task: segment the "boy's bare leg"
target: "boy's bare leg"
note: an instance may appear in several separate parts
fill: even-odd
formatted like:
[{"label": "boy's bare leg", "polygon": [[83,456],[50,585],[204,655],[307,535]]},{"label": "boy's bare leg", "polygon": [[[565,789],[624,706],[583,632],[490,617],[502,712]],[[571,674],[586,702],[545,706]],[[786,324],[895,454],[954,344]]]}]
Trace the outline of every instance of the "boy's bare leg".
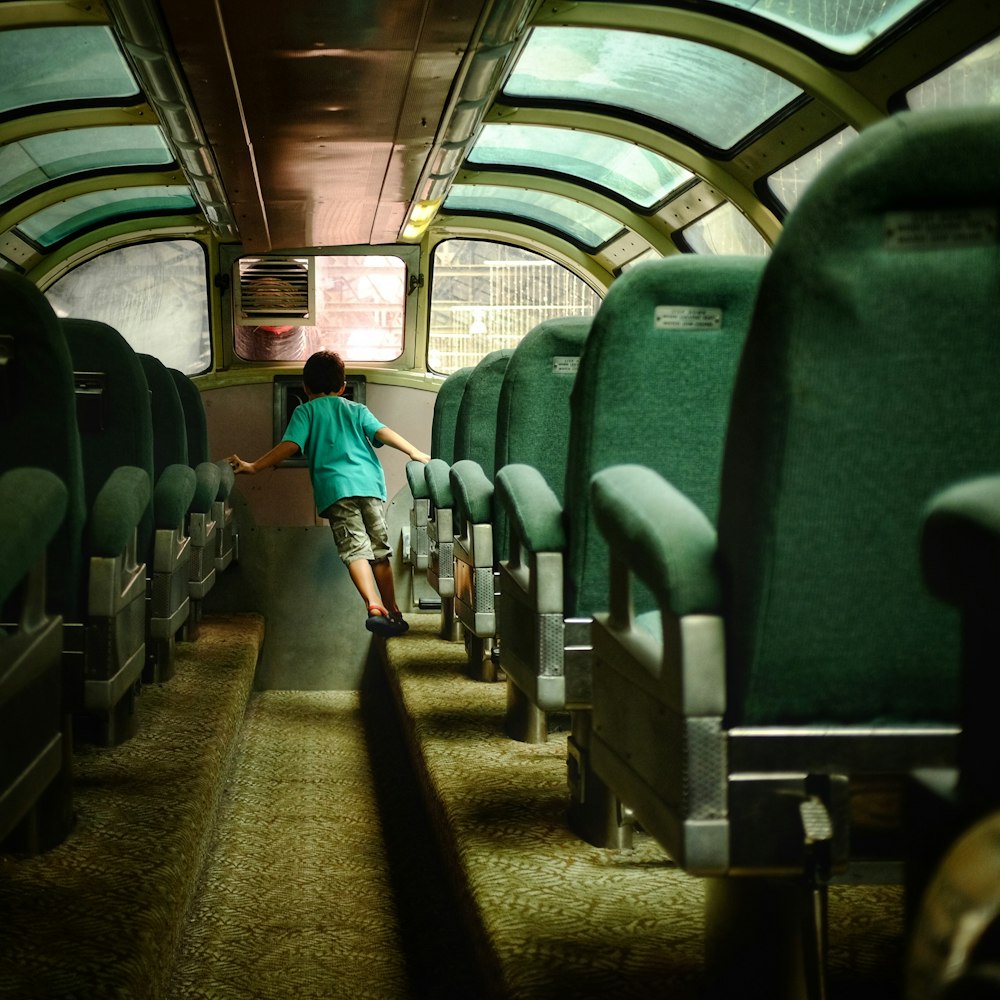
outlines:
[{"label": "boy's bare leg", "polygon": [[374,560],[370,565],[384,606],[390,614],[397,615],[401,612],[396,603],[394,587],[394,577],[391,562],[387,559]]},{"label": "boy's bare leg", "polygon": [[[371,565],[367,559],[361,558],[349,562],[348,569],[352,580],[367,606],[382,606],[385,598],[380,594],[381,586],[376,583],[376,578]],[[385,610],[392,612],[393,608],[386,606]]]}]

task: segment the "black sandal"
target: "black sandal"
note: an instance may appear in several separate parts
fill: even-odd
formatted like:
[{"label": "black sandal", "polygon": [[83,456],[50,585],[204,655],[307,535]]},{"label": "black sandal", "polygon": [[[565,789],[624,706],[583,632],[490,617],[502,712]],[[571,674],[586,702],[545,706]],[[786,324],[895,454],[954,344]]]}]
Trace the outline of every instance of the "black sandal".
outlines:
[{"label": "black sandal", "polygon": [[373,604],[368,606],[368,617],[366,621],[366,629],[374,634],[385,638],[399,634],[387,611],[379,605]]}]

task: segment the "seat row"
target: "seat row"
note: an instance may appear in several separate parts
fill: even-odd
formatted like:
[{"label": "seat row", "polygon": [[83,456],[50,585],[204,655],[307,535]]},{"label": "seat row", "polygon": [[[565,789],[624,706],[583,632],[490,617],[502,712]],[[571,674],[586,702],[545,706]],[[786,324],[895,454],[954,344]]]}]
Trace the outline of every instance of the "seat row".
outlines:
[{"label": "seat row", "polygon": [[[824,887],[832,879],[900,881],[908,851],[905,805],[915,772],[957,766],[964,690],[958,617],[929,593],[920,569],[920,539],[927,505],[941,490],[994,472],[1000,452],[1000,423],[994,417],[1000,373],[997,197],[1000,192],[1000,111],[981,109],[900,114],[865,132],[816,178],[791,216],[766,263],[734,258],[675,258],[633,268],[614,283],[593,320],[545,323],[517,348],[446,380],[467,410],[469,387],[490,377],[509,417],[482,408],[479,453],[455,431],[453,450],[407,472],[413,494],[426,522],[427,577],[442,596],[442,634],[453,635],[452,612],[469,633],[495,646],[509,688],[507,733],[522,740],[544,739],[546,713],[568,710],[573,720],[568,756],[569,821],[582,837],[601,846],[627,847],[634,817],[690,872],[706,877],[707,960],[723,996],[757,973],[775,985],[772,995],[823,995]],[[580,335],[576,378],[518,393],[516,371],[561,326]],[[510,412],[535,428],[532,445],[510,439]],[[565,346],[545,348],[538,370],[561,371]],[[992,697],[976,709],[993,716]]]},{"label": "seat row", "polygon": [[70,778],[73,740],[113,746],[135,731],[135,699],[143,682],[162,682],[172,675],[176,638],[194,638],[205,594],[234,557],[236,536],[229,496],[234,477],[227,463],[209,461],[206,424],[200,394],[190,379],[150,356],[137,354],[116,330],[101,322],[57,317],[42,292],[23,276],[0,272],[0,336],[3,444],[0,448],[0,479],[5,497],[17,498],[4,508],[2,575],[3,634],[0,638],[0,711],[4,720],[3,784],[0,788],[0,839],[30,850],[61,840],[72,823]]}]

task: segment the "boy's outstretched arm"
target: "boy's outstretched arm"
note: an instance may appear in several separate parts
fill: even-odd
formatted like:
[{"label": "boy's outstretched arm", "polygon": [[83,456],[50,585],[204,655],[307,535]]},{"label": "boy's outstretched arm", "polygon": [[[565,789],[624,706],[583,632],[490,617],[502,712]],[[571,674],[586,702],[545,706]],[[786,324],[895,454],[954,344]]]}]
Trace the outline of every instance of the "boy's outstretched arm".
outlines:
[{"label": "boy's outstretched arm", "polygon": [[418,449],[396,432],[384,425],[374,434],[377,440],[406,454],[410,459],[426,463],[430,460],[430,456]]},{"label": "boy's outstretched arm", "polygon": [[228,457],[228,461],[235,473],[255,473],[278,464],[282,461],[298,454],[301,448],[293,441],[282,441],[254,462],[246,462],[234,454]]}]

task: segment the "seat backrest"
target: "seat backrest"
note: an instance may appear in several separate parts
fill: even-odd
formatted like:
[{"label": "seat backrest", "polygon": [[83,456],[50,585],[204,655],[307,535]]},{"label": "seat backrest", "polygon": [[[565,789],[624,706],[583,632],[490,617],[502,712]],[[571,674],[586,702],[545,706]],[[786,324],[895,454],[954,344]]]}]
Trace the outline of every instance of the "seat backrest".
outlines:
[{"label": "seat backrest", "polygon": [[459,370],[449,375],[439,387],[435,400],[432,420],[431,441],[431,456],[445,461],[449,466],[454,463],[455,434],[459,408],[468,378],[473,370],[471,366]]},{"label": "seat backrest", "polygon": [[154,474],[157,479],[166,467],[171,464],[192,465],[189,458],[186,414],[174,380],[166,366],[154,356],[140,353],[138,357],[146,377],[149,392],[153,431]]},{"label": "seat backrest", "polygon": [[[570,426],[570,399],[585,341],[591,326],[591,317],[563,317],[544,321],[529,331],[514,350],[506,369],[499,397],[496,426],[495,471],[510,463],[526,464],[538,470],[561,501],[563,496]],[[497,559],[506,559],[508,544],[507,512],[503,504],[494,504],[494,547]]]},{"label": "seat backrest", "polygon": [[82,453],[77,424],[72,360],[57,316],[43,294],[28,278],[0,270],[0,350],[6,359],[0,372],[0,439],[0,472],[25,465],[47,468],[61,478],[68,491],[67,513],[49,548],[48,607],[63,614],[67,621],[79,621],[86,606],[86,588],[82,549],[87,510]]},{"label": "seat backrest", "polygon": [[462,460],[475,461],[480,465],[488,479],[492,480],[494,476],[496,425],[500,391],[507,366],[513,352],[510,348],[490,352],[476,365],[467,378],[457,415],[453,458],[455,462]]},{"label": "seat backrest", "polygon": [[193,467],[203,462],[210,461],[208,441],[207,419],[201,394],[194,382],[185,374],[175,369],[167,369],[173,381],[183,409],[186,429],[186,437],[188,461]]},{"label": "seat backrest", "polygon": [[[135,466],[145,471],[151,483],[155,483],[153,429],[149,390],[144,371],[138,355],[119,332],[107,324],[94,320],[65,318],[60,320],[76,373],[81,407],[78,413],[80,436],[85,461],[85,482],[88,507],[113,470],[121,466]],[[137,550],[143,559],[152,544],[154,524],[151,498],[138,525]],[[101,377],[88,387],[83,385],[84,373]]]},{"label": "seat backrest", "polygon": [[864,132],[815,179],[790,217],[769,261],[734,394],[731,427],[726,446],[719,529],[720,566],[725,594],[730,721],[751,724],[819,722],[862,723],[955,720],[958,700],[958,621],[928,595],[921,580],[917,546],[922,508],[933,493],[954,481],[996,468],[1000,449],[1000,336],[1000,249],[997,236],[997,205],[1000,200],[1000,108],[898,114]]},{"label": "seat backrest", "polygon": [[[647,466],[664,476],[714,520],[717,511],[723,447],[733,381],[752,312],[763,265],[762,258],[683,255],[637,266],[615,280],[592,322],[571,399],[571,422],[564,502],[568,549],[565,572],[564,605],[566,615],[588,616],[607,607],[608,553],[590,508],[590,478],[609,465],[632,463]],[[636,603],[638,611],[653,610],[652,597],[637,588]]]},{"label": "seat backrest", "polygon": [[[166,369],[174,382],[183,411],[186,429],[188,464],[197,470],[201,466],[211,463],[206,410],[201,393],[190,377],[176,369]],[[231,512],[228,502],[234,485],[234,476],[227,460],[217,460],[214,464],[218,466],[221,474],[216,499],[225,503]]]}]

